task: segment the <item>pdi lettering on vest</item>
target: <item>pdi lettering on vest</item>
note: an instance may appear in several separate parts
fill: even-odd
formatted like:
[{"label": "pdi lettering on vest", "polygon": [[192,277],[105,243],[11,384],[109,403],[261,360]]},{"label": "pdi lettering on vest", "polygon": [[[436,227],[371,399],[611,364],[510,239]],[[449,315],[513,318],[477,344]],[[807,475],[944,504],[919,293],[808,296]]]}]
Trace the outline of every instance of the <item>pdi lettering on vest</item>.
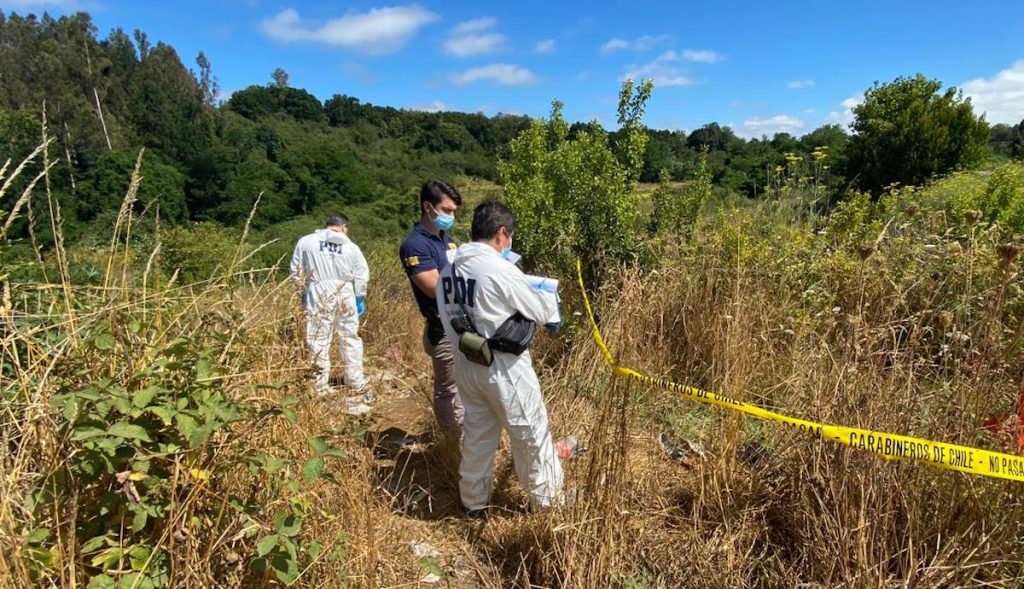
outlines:
[{"label": "pdi lettering on vest", "polygon": [[319,249],[321,252],[326,251],[333,254],[341,254],[343,250],[343,244],[338,243],[334,243],[326,241],[319,241]]},{"label": "pdi lettering on vest", "polygon": [[453,278],[449,276],[443,276],[442,281],[443,296],[445,304],[466,305],[470,307],[474,307],[475,300],[476,280],[471,278],[467,281],[463,277],[457,276]]}]

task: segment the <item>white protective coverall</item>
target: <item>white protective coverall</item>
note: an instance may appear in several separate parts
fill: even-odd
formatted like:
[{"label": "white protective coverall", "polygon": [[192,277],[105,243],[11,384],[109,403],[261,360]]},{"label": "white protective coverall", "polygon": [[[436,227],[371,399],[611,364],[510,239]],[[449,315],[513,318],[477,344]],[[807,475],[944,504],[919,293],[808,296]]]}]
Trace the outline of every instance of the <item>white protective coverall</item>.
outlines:
[{"label": "white protective coverall", "polygon": [[365,297],[369,278],[368,266],[360,248],[343,233],[329,229],[321,229],[301,238],[295,247],[290,266],[290,274],[293,281],[303,287],[302,298],[307,320],[306,337],[310,351],[320,371],[316,380],[316,389],[321,395],[329,391],[330,362],[330,345],[333,331],[337,333],[339,354],[345,363],[345,384],[357,390],[363,389],[366,385],[363,370],[363,345],[358,333],[359,318],[357,314],[356,297]]},{"label": "white protective coverall", "polygon": [[463,448],[460,469],[460,496],[467,510],[484,509],[490,502],[493,484],[493,461],[503,430],[508,431],[517,477],[536,506],[549,507],[560,502],[563,479],[562,468],[551,438],[547,412],[529,350],[518,356],[493,350],[493,364],[489,367],[470,362],[458,348],[458,337],[451,325],[450,317],[462,311],[457,301],[462,301],[480,336],[491,337],[502,323],[517,311],[537,323],[539,329],[557,313],[557,302],[532,289],[524,274],[486,243],[472,242],[459,247],[452,262],[441,271],[436,290],[438,306],[447,337],[455,343],[456,380],[465,410]]}]

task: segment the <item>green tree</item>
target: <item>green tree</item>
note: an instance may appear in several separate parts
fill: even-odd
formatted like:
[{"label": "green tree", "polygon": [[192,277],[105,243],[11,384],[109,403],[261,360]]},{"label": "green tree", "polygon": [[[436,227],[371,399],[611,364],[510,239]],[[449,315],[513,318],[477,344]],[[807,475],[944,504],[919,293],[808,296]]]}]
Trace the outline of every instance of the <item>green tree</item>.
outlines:
[{"label": "green tree", "polygon": [[291,88],[284,86],[258,86],[254,85],[233,94],[228,102],[230,109],[247,118],[255,120],[271,115],[281,114],[300,120],[323,122],[325,115],[323,107],[317,98],[305,90]]},{"label": "green tree", "polygon": [[952,87],[942,92],[942,83],[919,74],[913,78],[901,77],[888,84],[876,84],[866,92],[864,102],[854,108],[855,120],[852,126],[854,133],[849,146],[849,176],[857,175],[857,183],[876,194],[893,184],[918,185],[937,175],[977,165],[984,156],[988,133],[988,123],[974,114],[969,98],[964,98],[961,92]]},{"label": "green tree", "polygon": [[735,152],[744,141],[736,136],[730,127],[723,127],[716,123],[709,123],[693,131],[687,138],[687,144],[691,149],[699,150],[706,146],[712,151]]},{"label": "green tree", "polygon": [[8,111],[0,107],[0,165],[9,158],[14,166],[30,153],[40,143],[41,133],[40,121],[34,112],[26,110]]},{"label": "green tree", "polygon": [[215,218],[227,224],[234,225],[243,223],[258,195],[263,194],[254,222],[258,228],[288,219],[294,213],[291,204],[301,192],[295,178],[267,159],[263,153],[255,152],[231,171],[225,190],[225,198],[215,213]]},{"label": "green tree", "polygon": [[653,206],[649,227],[651,234],[676,235],[688,236],[699,219],[712,195],[713,185],[709,162],[708,148],[704,148],[700,154],[697,172],[693,181],[682,187],[673,186],[667,170],[663,170],[658,187],[652,196]]},{"label": "green tree", "polygon": [[207,106],[212,107],[216,105],[219,93],[219,84],[217,79],[212,72],[212,66],[204,52],[200,51],[196,59],[197,64],[200,72],[199,79],[202,101]]},{"label": "green tree", "polygon": [[620,135],[614,150],[607,134],[598,125],[579,132],[573,140],[568,137],[569,127],[562,115],[562,103],[554,101],[549,119],[536,121],[510,144],[508,157],[499,163],[499,174],[509,204],[519,219],[516,246],[545,271],[565,274],[577,257],[584,260],[589,278],[600,278],[603,263],[635,261],[642,251],[642,228],[634,187],[642,171],[647,135],[641,121],[652,86],[649,81],[637,86],[629,81],[623,84],[619,102]]},{"label": "green tree", "polygon": [[[821,169],[814,170],[821,180],[827,180],[832,186],[843,187],[847,183],[842,173],[849,168],[847,157],[849,146],[850,136],[840,125],[839,124],[824,125],[805,135],[800,140],[801,150],[812,158],[821,160]],[[821,153],[828,154],[822,160]]]},{"label": "green tree", "polygon": [[171,227],[162,234],[161,263],[163,273],[168,277],[178,272],[179,283],[189,284],[208,279],[220,272],[226,271],[234,259],[238,249],[239,237],[237,230],[224,227],[218,224],[201,222],[187,227]]},{"label": "green tree", "polygon": [[[116,146],[121,144],[121,118],[124,113],[113,112],[108,108],[107,91],[122,82],[110,76],[110,64],[103,49],[95,40],[95,28],[88,14],[78,13],[55,19],[45,14],[41,17],[12,15],[5,20],[0,19],[0,105],[11,110],[26,109],[40,113],[45,105],[51,132],[59,134],[63,144],[73,155],[81,151],[106,149],[106,134]],[[103,130],[97,109],[97,101],[102,105],[107,132]]]},{"label": "green tree", "polygon": [[330,126],[340,126],[351,125],[363,118],[363,109],[358,98],[345,95],[341,95],[335,94],[323,104]]},{"label": "green tree", "polygon": [[183,65],[173,47],[159,42],[155,47],[146,52],[131,81],[130,89],[132,121],[139,141],[145,146],[157,149],[177,162],[188,162],[207,141],[208,130],[203,112],[202,94],[197,81]]},{"label": "green tree", "polygon": [[282,68],[277,68],[271,73],[272,85],[279,88],[285,88],[289,86],[289,74]]},{"label": "green tree", "polygon": [[[108,219],[116,216],[127,191],[138,153],[116,150],[103,152],[95,161],[83,162],[86,168],[80,178],[76,199],[72,202],[74,215],[80,221],[87,222],[96,219]],[[140,172],[142,177],[137,196],[138,211],[149,206],[151,211],[159,207],[161,219],[174,224],[186,221],[188,217],[184,190],[185,176],[174,167],[162,161],[158,155],[152,152],[145,152]]]},{"label": "green tree", "polygon": [[1009,156],[1014,137],[1015,127],[1004,123],[1000,123],[992,126],[990,129],[989,139],[988,143],[993,153],[998,155]]},{"label": "green tree", "polygon": [[1024,159],[1024,119],[1014,127],[1013,137],[1010,147],[1010,153],[1012,157],[1017,158]]}]

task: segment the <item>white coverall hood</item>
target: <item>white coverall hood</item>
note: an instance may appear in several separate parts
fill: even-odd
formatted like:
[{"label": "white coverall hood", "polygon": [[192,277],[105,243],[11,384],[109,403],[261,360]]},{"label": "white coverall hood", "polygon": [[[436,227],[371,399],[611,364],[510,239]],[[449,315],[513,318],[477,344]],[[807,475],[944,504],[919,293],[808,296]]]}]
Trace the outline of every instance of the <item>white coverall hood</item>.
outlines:
[{"label": "white coverall hood", "polygon": [[[517,476],[535,505],[548,507],[560,501],[563,482],[562,469],[549,433],[547,412],[529,351],[518,356],[495,351],[493,364],[489,367],[472,363],[461,352],[456,351],[456,379],[465,410],[463,454],[460,470],[460,495],[466,509],[483,509],[490,501],[493,483],[493,461],[503,429],[509,433]],[[525,275],[487,244],[475,242],[459,246],[452,263],[441,271],[436,290],[438,306],[447,337],[457,346],[458,337],[451,325],[450,317],[461,312],[460,301],[472,318],[478,332],[485,337],[490,337],[502,323],[517,311],[541,325],[557,313],[557,303],[533,289]]]},{"label": "white coverall hood", "polygon": [[355,299],[366,295],[369,277],[369,270],[361,250],[346,234],[328,229],[320,229],[298,240],[290,265],[290,278],[303,288],[302,297],[307,319],[306,332],[307,343],[320,371],[316,383],[318,391],[327,392],[330,373],[330,345],[333,332],[337,335],[340,355],[346,366],[346,384],[358,390],[366,386],[363,371],[363,346],[358,334],[358,318]]},{"label": "white coverall hood", "polygon": [[340,244],[351,243],[350,238],[343,232],[336,231],[328,228],[316,230],[315,233],[327,242]]}]

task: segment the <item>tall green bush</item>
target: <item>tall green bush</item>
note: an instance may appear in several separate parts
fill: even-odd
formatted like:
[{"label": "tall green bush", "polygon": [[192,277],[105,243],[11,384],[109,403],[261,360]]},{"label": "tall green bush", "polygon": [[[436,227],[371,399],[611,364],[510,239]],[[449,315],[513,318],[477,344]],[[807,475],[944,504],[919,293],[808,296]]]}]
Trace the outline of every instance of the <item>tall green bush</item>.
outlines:
[{"label": "tall green bush", "polygon": [[577,257],[582,258],[591,277],[597,277],[602,263],[630,263],[643,252],[642,227],[635,187],[642,171],[647,135],[641,121],[653,86],[649,81],[636,85],[627,80],[622,86],[618,110],[619,135],[613,146],[608,134],[595,124],[570,139],[568,125],[562,114],[562,103],[554,101],[549,119],[536,121],[511,143],[508,157],[499,163],[499,178],[504,186],[507,202],[519,218],[519,226],[515,238],[516,249],[527,255],[531,264],[546,272],[567,272]]},{"label": "tall green bush", "polygon": [[864,102],[854,108],[855,120],[851,127],[855,133],[850,141],[849,177],[857,176],[860,186],[877,194],[891,184],[918,185],[938,175],[975,166],[984,158],[989,134],[988,123],[974,113],[970,100],[955,88],[942,89],[942,83],[919,74],[913,78],[901,77],[888,84],[877,84],[865,93]]},{"label": "tall green bush", "polygon": [[652,234],[671,232],[675,233],[684,232],[689,233],[700,217],[711,197],[713,188],[712,177],[708,160],[708,149],[704,148],[701,154],[696,175],[693,181],[685,187],[677,188],[672,185],[667,170],[663,170],[658,187],[652,196],[653,206],[649,225]]}]

